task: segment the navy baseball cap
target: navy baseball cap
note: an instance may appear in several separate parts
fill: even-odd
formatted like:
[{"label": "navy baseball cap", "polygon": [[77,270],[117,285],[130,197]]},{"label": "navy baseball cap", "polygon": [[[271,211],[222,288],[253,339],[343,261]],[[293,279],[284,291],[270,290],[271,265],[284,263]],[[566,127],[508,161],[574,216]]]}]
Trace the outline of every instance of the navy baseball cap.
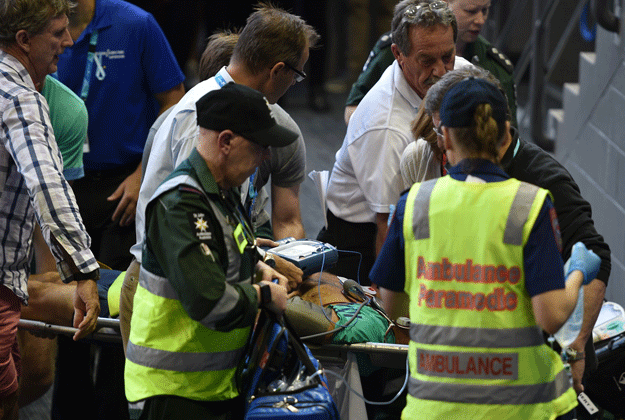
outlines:
[{"label": "navy baseball cap", "polygon": [[243,85],[233,83],[229,83],[221,88],[207,93],[196,102],[197,124],[201,127],[214,131],[230,130],[246,139],[265,147],[269,146],[282,147],[290,144],[297,139],[298,134],[278,124],[275,119],[271,108],[265,97],[258,91]]},{"label": "navy baseball cap", "polygon": [[458,83],[448,90],[443,99],[441,104],[440,113],[441,125],[448,127],[468,127],[472,125],[475,111],[478,105],[487,103],[491,105],[493,112],[493,117],[498,124],[504,124],[507,119],[507,103],[504,96],[495,85],[483,79],[469,78]]}]

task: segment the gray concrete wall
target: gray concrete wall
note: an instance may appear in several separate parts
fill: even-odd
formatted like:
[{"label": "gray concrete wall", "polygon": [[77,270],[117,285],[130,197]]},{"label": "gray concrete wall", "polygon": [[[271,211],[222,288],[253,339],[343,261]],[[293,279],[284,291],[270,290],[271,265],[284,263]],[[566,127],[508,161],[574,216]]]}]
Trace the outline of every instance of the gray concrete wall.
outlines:
[{"label": "gray concrete wall", "polygon": [[584,53],[579,56],[579,84],[565,84],[563,100],[564,117],[558,127],[555,149],[556,158],[567,168],[578,184],[585,199],[590,202],[597,231],[604,236],[612,251],[612,270],[605,298],[625,306],[625,85],[625,39],[621,15],[621,35],[617,35],[598,28],[595,49],[595,53]]}]

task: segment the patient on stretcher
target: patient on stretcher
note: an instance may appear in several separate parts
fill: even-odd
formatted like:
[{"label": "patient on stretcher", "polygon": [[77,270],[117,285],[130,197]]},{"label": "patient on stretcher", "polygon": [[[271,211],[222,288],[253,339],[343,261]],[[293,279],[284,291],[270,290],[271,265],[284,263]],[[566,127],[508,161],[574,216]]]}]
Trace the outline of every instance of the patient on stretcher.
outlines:
[{"label": "patient on stretcher", "polygon": [[[367,342],[379,342],[407,344],[408,340],[407,330],[395,324],[391,325],[384,315],[370,305],[363,305],[354,321],[349,322],[361,305],[361,302],[345,294],[343,285],[337,276],[326,272],[312,274],[301,283],[297,290],[290,294],[286,312],[298,333],[301,337],[316,336],[306,341],[318,344],[328,343],[339,344],[347,344]],[[340,327],[349,323],[344,329]],[[329,332],[323,336],[322,332]]]},{"label": "patient on stretcher", "polygon": [[[332,274],[324,272],[312,274],[303,281],[295,291],[290,294],[286,312],[301,337],[315,335],[306,342],[318,344],[330,343],[337,344],[346,344],[367,342],[408,343],[407,330],[389,324],[385,316],[369,305],[363,305],[355,319],[349,322],[362,304],[343,293],[344,288],[338,277]],[[22,309],[22,318],[44,322],[56,325],[71,326],[73,314],[72,298],[75,285],[62,283],[55,272],[31,276],[29,282],[30,304]],[[120,289],[125,273],[115,270],[102,269],[98,287],[101,308],[100,317],[115,318],[119,315],[119,301]],[[340,327],[350,322],[345,328]]]}]

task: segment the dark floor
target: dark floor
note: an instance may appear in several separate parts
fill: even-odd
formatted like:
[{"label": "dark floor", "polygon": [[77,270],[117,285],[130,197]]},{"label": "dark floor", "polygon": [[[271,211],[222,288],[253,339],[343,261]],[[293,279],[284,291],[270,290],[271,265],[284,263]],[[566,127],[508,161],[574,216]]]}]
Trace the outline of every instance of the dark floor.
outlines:
[{"label": "dark floor", "polygon": [[[306,144],[307,161],[306,170],[307,174],[314,170],[320,171],[324,170],[331,171],[335,160],[335,154],[341,146],[346,130],[343,115],[345,100],[348,94],[327,94],[331,108],[329,112],[319,113],[312,111],[307,105],[305,91],[305,86],[294,86],[287,94],[281,103],[285,109],[292,117],[300,127]],[[315,185],[311,179],[307,177],[300,187],[300,204],[304,226],[307,238],[316,238],[318,232],[323,225],[324,216],[319,201]]]}]

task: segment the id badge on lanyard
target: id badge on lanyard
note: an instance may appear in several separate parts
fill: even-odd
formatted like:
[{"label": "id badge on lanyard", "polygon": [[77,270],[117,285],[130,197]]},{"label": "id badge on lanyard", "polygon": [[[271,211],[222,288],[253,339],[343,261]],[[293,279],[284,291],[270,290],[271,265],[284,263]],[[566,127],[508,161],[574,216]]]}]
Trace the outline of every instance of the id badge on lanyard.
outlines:
[{"label": "id badge on lanyard", "polygon": [[[94,30],[90,36],[84,77],[80,95],[80,97],[85,103],[88,96],[94,60],[96,63],[96,78],[100,81],[104,79],[106,75],[103,67],[100,61],[96,54],[96,49],[98,38],[98,31]],[[89,145],[88,136],[87,136],[83,145],[83,153],[89,153],[90,149]]]}]

